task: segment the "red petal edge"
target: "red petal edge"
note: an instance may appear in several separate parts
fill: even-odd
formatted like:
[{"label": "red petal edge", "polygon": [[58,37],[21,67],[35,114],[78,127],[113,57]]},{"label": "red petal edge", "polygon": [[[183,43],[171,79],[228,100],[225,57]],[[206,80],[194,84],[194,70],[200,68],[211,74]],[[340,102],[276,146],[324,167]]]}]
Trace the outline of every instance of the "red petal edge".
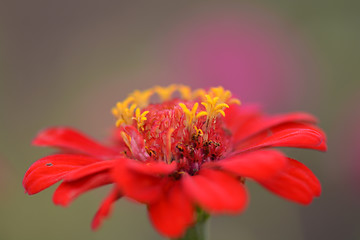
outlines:
[{"label": "red petal edge", "polygon": [[233,173],[240,177],[246,177],[251,178],[257,180],[267,179],[273,176],[283,169],[287,167],[288,161],[287,157],[280,152],[275,150],[257,150],[259,151],[250,152],[237,155],[231,157],[220,161],[208,163],[204,164],[203,167],[212,167],[219,168],[226,171]]},{"label": "red petal edge", "polygon": [[39,192],[45,189],[59,181],[67,174],[72,171],[88,165],[102,161],[91,157],[81,155],[65,154],[58,154],[56,155],[52,155],[42,158],[31,165],[24,177],[23,181],[23,185],[27,193],[31,195]]},{"label": "red petal edge", "polygon": [[260,135],[256,138],[250,142],[251,138],[248,142],[244,142],[241,146],[237,147],[237,151],[241,152],[263,148],[274,147],[284,147],[305,148],[317,150],[322,151],[326,151],[327,148],[326,143],[326,137],[322,132],[307,128],[290,128],[285,130],[276,131],[274,130],[270,136],[266,136]]},{"label": "red petal edge", "polygon": [[112,156],[116,156],[118,152],[112,149],[102,145],[91,139],[78,131],[71,128],[65,127],[51,127],[53,128],[48,128],[38,133],[32,143],[37,146],[45,146],[54,147],[62,149],[66,151],[82,153],[87,155],[100,157],[100,158]]},{"label": "red petal edge", "polygon": [[103,171],[96,174],[93,174],[82,178],[76,181],[66,182],[62,182],[59,186],[54,193],[53,198],[54,205],[55,204],[63,206],[67,206],[79,196],[84,193],[92,189],[105,185],[112,183],[112,180],[108,171]]},{"label": "red petal edge", "polygon": [[239,180],[227,173],[217,170],[203,168],[198,173],[198,175],[192,176],[185,174],[182,178],[182,182],[184,190],[189,197],[193,201],[208,212],[211,213],[238,213],[244,210],[247,204],[247,194],[243,185]]},{"label": "red petal edge", "polygon": [[163,191],[164,184],[168,181],[167,175],[173,172],[176,168],[176,164],[168,164],[161,162],[151,162],[145,163],[139,162],[129,159],[125,159],[127,160],[118,161],[112,173],[113,178],[114,180],[122,190],[126,196],[140,202],[148,204],[153,202],[157,200],[161,195]]},{"label": "red petal edge", "polygon": [[[226,112],[225,122],[232,131],[235,141],[239,142],[262,132],[270,128],[272,128],[282,124],[295,122],[300,123],[304,123],[315,124],[318,120],[310,114],[302,112],[297,112],[286,114],[281,114],[273,116],[264,116],[260,113],[259,109],[249,106],[244,106],[238,107],[234,106]],[[239,120],[244,119],[247,121],[241,120],[240,124],[233,119]]]},{"label": "red petal edge", "polygon": [[261,185],[269,190],[274,193],[286,199],[302,204],[306,205],[311,203],[314,197],[318,197],[321,193],[321,186],[319,181],[313,173],[303,164],[293,159],[289,159],[289,165],[287,169],[270,179],[263,181],[258,181]]},{"label": "red petal edge", "polygon": [[118,188],[114,187],[113,189],[105,199],[104,199],[95,215],[91,224],[91,228],[94,230],[97,230],[101,225],[103,220],[109,216],[111,212],[113,204],[116,201],[120,198],[122,197],[122,195]]}]

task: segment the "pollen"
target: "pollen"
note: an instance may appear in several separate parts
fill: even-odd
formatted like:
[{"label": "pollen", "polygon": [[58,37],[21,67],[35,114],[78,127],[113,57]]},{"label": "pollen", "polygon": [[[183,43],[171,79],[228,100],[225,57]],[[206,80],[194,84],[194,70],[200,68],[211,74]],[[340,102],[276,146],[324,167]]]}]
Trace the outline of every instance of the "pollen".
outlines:
[{"label": "pollen", "polygon": [[141,113],[140,112],[140,108],[136,108],[135,113],[135,117],[131,118],[133,119],[137,122],[137,126],[138,130],[140,130],[144,131],[144,125],[146,120],[147,120],[146,116],[149,112],[150,111],[145,111]]},{"label": "pollen", "polygon": [[177,86],[174,84],[171,85],[167,87],[162,87],[158,86],[154,87],[154,91],[158,94],[160,98],[163,102],[166,101],[170,100],[173,93],[177,90]]},{"label": "pollen", "polygon": [[196,135],[196,137],[203,136],[204,133],[203,132],[201,128],[196,128],[198,127],[194,126],[194,129],[196,133],[195,137]]},{"label": "pollen", "polygon": [[112,108],[112,112],[115,117],[117,118],[116,125],[117,127],[123,124],[127,125],[131,125],[133,121],[133,119],[135,108],[138,106],[134,103],[133,102],[129,108],[129,104],[134,101],[134,99],[133,97],[129,97],[122,102],[118,102],[114,108]]},{"label": "pollen", "polygon": [[216,119],[219,115],[220,113],[224,118],[225,116],[224,108],[230,108],[228,107],[230,106],[225,103],[223,103],[219,102],[219,97],[213,97],[213,98],[209,95],[205,95],[206,99],[206,101],[201,103],[206,109],[206,111],[201,111],[203,112],[198,113],[198,115],[206,115],[207,117],[207,126],[210,122],[211,124],[215,118]]}]

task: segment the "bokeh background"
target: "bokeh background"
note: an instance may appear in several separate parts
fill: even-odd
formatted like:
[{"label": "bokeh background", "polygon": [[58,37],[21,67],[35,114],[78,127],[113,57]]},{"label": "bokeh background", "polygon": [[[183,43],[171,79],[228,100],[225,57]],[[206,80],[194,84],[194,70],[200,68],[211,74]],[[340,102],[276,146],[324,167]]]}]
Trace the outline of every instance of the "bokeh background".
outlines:
[{"label": "bokeh background", "polygon": [[289,155],[300,160],[310,167],[322,182],[323,190],[322,196],[307,207],[299,206],[274,196],[252,182],[248,183],[251,201],[246,213],[236,216],[217,216],[212,218],[210,229],[211,240],[308,239],[360,239],[360,187],[360,152],[359,147],[360,123],[360,46],[360,1],[345,0],[261,1],[109,1],[38,1],[0,0],[0,239],[8,240],[29,239],[162,239],[152,228],[144,207],[124,200],[118,201],[110,219],[96,232],[90,231],[90,221],[103,197],[109,189],[105,187],[85,194],[67,208],[53,206],[51,199],[54,187],[33,196],[26,196],[21,184],[24,173],[35,160],[52,152],[51,150],[31,147],[30,142],[39,130],[48,126],[61,125],[73,126],[98,139],[105,139],[114,123],[110,110],[116,101],[124,99],[131,90],[181,82],[196,87],[223,86],[229,89],[245,103],[254,102],[262,104],[267,112],[307,111],[319,117],[321,126],[328,134],[329,152],[322,153],[306,150],[285,150]]}]

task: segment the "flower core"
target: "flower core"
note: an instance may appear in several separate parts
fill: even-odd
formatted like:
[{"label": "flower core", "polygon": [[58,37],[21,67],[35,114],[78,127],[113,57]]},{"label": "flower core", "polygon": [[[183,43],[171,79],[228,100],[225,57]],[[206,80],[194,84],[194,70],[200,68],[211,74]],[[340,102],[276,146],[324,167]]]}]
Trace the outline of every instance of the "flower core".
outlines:
[{"label": "flower core", "polygon": [[[178,174],[186,172],[193,176],[200,168],[203,163],[221,159],[231,148],[231,133],[226,129],[222,119],[225,115],[225,109],[229,108],[232,104],[240,104],[240,101],[231,97],[231,92],[220,87],[212,88],[208,91],[201,89],[192,92],[189,87],[181,85],[170,85],[168,88],[158,87],[141,92],[137,90],[122,102],[117,103],[116,107],[112,109],[113,114],[117,117],[116,125],[120,127],[119,131],[129,151],[124,151],[125,156],[142,161],[152,160],[165,162],[169,164],[173,162],[177,162]],[[154,93],[157,93],[161,101],[160,103],[149,104],[149,100]],[[171,97],[177,91],[181,97]]]}]

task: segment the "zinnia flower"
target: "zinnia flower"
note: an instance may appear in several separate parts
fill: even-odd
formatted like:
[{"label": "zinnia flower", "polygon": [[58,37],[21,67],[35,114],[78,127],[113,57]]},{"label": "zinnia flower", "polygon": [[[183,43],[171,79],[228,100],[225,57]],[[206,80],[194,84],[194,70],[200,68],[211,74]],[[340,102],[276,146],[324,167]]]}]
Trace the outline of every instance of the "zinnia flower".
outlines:
[{"label": "zinnia flower", "polygon": [[[220,87],[192,91],[188,86],[170,84],[169,88],[157,87],[144,91],[135,91],[125,100],[116,104],[112,111],[117,119],[113,139],[113,145],[105,146],[70,128],[64,127],[55,127],[44,130],[34,139],[33,145],[57,147],[62,152],[39,159],[26,172],[23,182],[26,192],[31,195],[40,192],[57,182],[62,181],[54,193],[53,200],[55,204],[66,206],[84,192],[110,183],[114,186],[100,206],[92,222],[92,228],[96,229],[104,218],[110,214],[113,203],[123,196],[147,205],[149,217],[153,225],[162,235],[173,238],[182,236],[188,228],[194,225],[208,214],[234,214],[242,212],[246,207],[248,200],[245,184],[246,179],[252,179],[270,191],[286,199],[302,204],[308,204],[316,197],[320,195],[321,189],[319,181],[305,165],[284,155],[273,147],[290,147],[326,150],[325,134],[316,125],[316,118],[303,112],[272,116],[263,115],[256,107],[240,106],[240,101],[232,97],[231,92]],[[154,93],[160,97],[158,103],[149,103]]]}]

